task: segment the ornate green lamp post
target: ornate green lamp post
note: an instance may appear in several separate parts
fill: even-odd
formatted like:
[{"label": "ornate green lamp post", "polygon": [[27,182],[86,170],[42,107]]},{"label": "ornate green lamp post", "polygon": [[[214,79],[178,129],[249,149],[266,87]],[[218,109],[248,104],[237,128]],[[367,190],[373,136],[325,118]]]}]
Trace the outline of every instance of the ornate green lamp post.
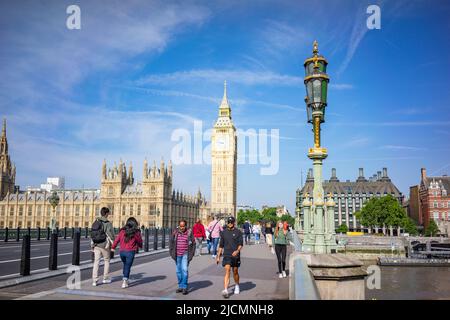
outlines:
[{"label": "ornate green lamp post", "polygon": [[322,183],[322,162],[327,156],[327,149],[321,146],[320,127],[321,123],[325,122],[325,109],[327,105],[327,91],[329,78],[325,71],[328,63],[323,56],[318,55],[318,43],[314,40],[313,51],[313,56],[305,60],[304,64],[305,70],[305,76],[304,80],[307,95],[305,99],[308,123],[312,123],[314,136],[314,147],[309,149],[308,156],[313,162],[314,189],[311,203],[309,194],[305,194],[303,198],[302,206],[304,226],[304,236],[303,247],[305,251],[315,253],[330,253],[336,251],[335,233],[334,224],[334,202],[330,194],[326,203]]},{"label": "ornate green lamp post", "polygon": [[49,198],[49,202],[52,207],[52,216],[50,228],[52,229],[52,233],[54,233],[56,230],[56,208],[59,203],[60,198],[59,197],[55,191],[54,191],[50,197]]}]

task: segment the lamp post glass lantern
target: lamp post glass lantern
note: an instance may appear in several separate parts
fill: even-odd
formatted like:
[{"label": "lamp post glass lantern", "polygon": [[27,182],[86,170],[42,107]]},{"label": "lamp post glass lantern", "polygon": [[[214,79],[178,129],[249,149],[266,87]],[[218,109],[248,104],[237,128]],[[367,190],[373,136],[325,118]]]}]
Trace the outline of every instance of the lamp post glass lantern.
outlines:
[{"label": "lamp post glass lantern", "polygon": [[304,194],[303,198],[301,211],[303,216],[302,219],[298,218],[298,224],[304,220],[304,251],[316,253],[328,253],[335,252],[336,248],[334,224],[334,203],[329,194],[327,203],[325,203],[324,190],[322,184],[322,162],[327,156],[327,149],[321,146],[320,131],[320,125],[325,122],[325,111],[327,104],[327,95],[329,78],[326,72],[328,63],[326,59],[318,53],[318,43],[314,40],[313,49],[313,56],[304,61],[305,73],[304,83],[306,90],[306,95],[305,100],[307,115],[307,122],[312,124],[314,137],[314,147],[309,149],[308,156],[313,162],[313,169],[314,183],[312,203],[308,200],[310,195]]}]

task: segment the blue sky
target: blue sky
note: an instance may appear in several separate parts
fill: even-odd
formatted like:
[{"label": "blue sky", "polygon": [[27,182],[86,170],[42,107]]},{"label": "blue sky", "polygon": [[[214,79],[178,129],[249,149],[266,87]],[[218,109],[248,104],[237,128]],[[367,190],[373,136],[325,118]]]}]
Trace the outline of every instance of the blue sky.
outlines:
[{"label": "blue sky", "polygon": [[[0,116],[7,118],[11,156],[17,167],[17,183],[23,187],[42,184],[48,176],[65,176],[67,188],[99,187],[102,160],[106,159],[109,165],[122,160],[133,163],[136,179],[141,180],[144,157],[150,161],[170,158],[175,142],[170,140],[174,129],[184,128],[192,132],[194,120],[203,121],[204,131],[213,125],[223,92],[223,80],[227,81],[234,124],[241,129],[280,129],[280,160],[278,174],[269,176],[260,175],[261,164],[238,165],[238,203],[256,206],[286,204],[292,213],[295,206],[295,192],[311,163],[305,154],[312,143],[311,127],[307,125],[304,101],[303,60],[311,55],[312,43],[317,38],[320,52],[329,60],[330,90],[322,143],[330,153],[324,164],[324,178],[328,179],[333,166],[341,180],[355,180],[359,167],[364,167],[366,178],[386,166],[391,178],[404,194],[409,194],[409,186],[419,183],[421,167],[426,167],[429,174],[440,175],[450,172],[450,74],[450,25],[448,21],[450,5],[443,1],[362,1],[358,0],[322,1],[90,1],[2,1],[0,5]],[[210,165],[175,165],[174,187],[193,194],[200,187],[209,198]],[[67,30],[66,25],[66,7],[75,3],[81,7],[81,30]],[[381,6],[381,30],[370,30],[366,28],[367,8],[371,3]]]}]

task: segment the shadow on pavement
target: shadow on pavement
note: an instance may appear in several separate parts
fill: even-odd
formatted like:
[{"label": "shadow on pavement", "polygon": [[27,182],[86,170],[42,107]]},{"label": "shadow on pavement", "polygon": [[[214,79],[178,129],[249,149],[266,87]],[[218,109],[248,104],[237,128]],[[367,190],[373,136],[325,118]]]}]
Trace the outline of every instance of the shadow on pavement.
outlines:
[{"label": "shadow on pavement", "polygon": [[189,284],[189,292],[191,292],[208,287],[214,284],[212,283],[214,282],[207,280],[203,281],[197,281],[190,283]]},{"label": "shadow on pavement", "polygon": [[256,286],[253,282],[249,281],[247,282],[240,283],[239,287],[241,292],[244,291],[250,290],[256,287]]},{"label": "shadow on pavement", "polygon": [[[163,275],[154,276],[150,277],[144,277],[145,273],[140,273],[132,274],[131,272],[129,287],[131,287],[140,285],[156,281],[165,279],[167,277]],[[112,278],[113,282],[122,280],[122,276],[116,276]]]}]

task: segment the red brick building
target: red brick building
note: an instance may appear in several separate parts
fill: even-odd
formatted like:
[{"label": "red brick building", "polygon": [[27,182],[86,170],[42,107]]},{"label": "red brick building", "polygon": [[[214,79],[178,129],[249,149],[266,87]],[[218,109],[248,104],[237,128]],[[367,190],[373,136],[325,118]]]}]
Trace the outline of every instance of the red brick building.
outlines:
[{"label": "red brick building", "polygon": [[435,220],[439,228],[442,233],[447,233],[450,228],[450,179],[447,175],[428,177],[426,174],[426,168],[421,168],[421,181],[419,186],[414,186],[410,188],[409,215],[419,224],[427,227],[431,219]]}]

